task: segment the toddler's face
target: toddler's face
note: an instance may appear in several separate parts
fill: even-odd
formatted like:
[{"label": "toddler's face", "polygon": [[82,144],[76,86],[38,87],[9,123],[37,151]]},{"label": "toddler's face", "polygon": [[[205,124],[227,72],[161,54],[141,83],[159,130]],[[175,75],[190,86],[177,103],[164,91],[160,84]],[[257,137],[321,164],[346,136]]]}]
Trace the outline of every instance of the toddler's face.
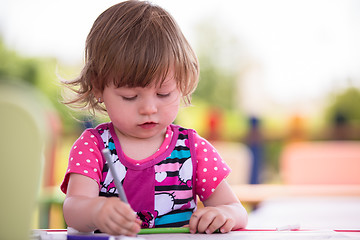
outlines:
[{"label": "toddler's face", "polygon": [[118,88],[113,85],[105,87],[102,96],[109,116],[114,125],[117,133],[127,137],[144,139],[147,138],[157,137],[164,133],[166,127],[174,121],[177,115],[179,108],[181,95],[174,78],[170,73],[161,86],[156,86],[152,85],[144,88],[140,87],[131,88],[125,87]]}]

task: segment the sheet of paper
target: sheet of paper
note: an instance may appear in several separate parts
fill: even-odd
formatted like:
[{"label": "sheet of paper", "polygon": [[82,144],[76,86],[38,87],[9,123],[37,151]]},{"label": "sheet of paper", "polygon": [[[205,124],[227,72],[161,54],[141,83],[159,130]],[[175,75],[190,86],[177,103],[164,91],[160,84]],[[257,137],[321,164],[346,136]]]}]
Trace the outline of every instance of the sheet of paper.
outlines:
[{"label": "sheet of paper", "polygon": [[[318,240],[328,239],[333,240],[360,240],[360,232],[352,233],[335,232],[331,230],[317,230],[315,231],[234,231],[229,233],[223,234],[218,233],[216,234],[196,234],[182,233],[160,234],[148,234],[140,235],[135,238],[129,238],[125,237],[115,238],[118,240],[127,240],[131,239],[146,240],[185,240],[189,239],[194,240],[280,240],[284,239],[289,240],[301,240],[305,239]],[[32,240],[67,240],[67,232],[48,232],[42,231],[33,234],[30,238]]]},{"label": "sheet of paper", "polygon": [[236,231],[224,234],[209,234],[211,235],[203,234],[157,234],[141,235],[144,239],[151,240],[185,240],[189,239],[194,240],[258,240],[280,240],[284,239],[288,240],[307,239],[316,240],[329,239],[334,240],[347,239],[351,240],[359,239],[360,235],[356,236],[348,236],[341,233],[336,232],[329,230],[322,231]]}]

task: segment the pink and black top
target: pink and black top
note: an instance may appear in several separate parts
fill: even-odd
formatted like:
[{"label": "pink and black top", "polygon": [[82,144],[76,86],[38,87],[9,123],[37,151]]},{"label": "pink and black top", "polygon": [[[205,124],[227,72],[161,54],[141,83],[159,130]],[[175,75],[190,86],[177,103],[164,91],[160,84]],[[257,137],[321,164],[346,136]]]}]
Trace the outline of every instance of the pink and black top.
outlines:
[{"label": "pink and black top", "polygon": [[68,180],[71,173],[77,173],[90,177],[99,184],[99,195],[108,197],[117,196],[117,191],[110,171],[101,153],[102,149],[106,148],[110,150],[112,159],[118,172],[130,205],[136,211],[138,216],[143,222],[143,227],[175,227],[182,226],[188,223],[192,213],[196,208],[196,194],[204,202],[215,190],[218,185],[231,171],[211,144],[199,136],[193,129],[186,129],[176,125],[168,126],[165,139],[158,151],[151,156],[140,161],[131,159],[125,155],[118,140],[112,123],[104,123],[92,129],[86,129],[73,145],[69,158],[68,168],[61,187],[62,192],[66,193]]}]

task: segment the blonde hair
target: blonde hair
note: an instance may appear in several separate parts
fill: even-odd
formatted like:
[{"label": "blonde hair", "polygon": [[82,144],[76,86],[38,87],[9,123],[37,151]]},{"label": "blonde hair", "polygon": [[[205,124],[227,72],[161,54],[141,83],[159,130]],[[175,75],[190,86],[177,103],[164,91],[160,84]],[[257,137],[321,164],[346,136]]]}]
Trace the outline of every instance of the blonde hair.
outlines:
[{"label": "blonde hair", "polygon": [[145,87],[151,84],[162,84],[170,70],[174,70],[174,76],[186,104],[190,104],[190,97],[197,85],[199,76],[199,66],[197,57],[175,21],[168,12],[160,7],[144,1],[130,0],[114,5],[102,13],[95,21],[87,37],[85,51],[85,65],[79,77],[74,80],[65,83],[70,89],[76,93],[75,98],[66,102],[74,107],[78,107],[90,110],[93,114],[97,110],[106,111],[103,105],[98,102],[95,96],[95,91],[103,91],[105,87],[112,83],[118,87]]}]

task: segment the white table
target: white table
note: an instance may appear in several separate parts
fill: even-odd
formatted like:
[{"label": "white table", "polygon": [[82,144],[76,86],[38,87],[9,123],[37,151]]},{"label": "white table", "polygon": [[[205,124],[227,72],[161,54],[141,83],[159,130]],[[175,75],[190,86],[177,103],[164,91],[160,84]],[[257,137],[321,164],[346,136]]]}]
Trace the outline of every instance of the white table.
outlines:
[{"label": "white table", "polygon": [[[108,239],[117,240],[185,240],[189,239],[196,240],[255,240],[259,239],[264,240],[280,239],[289,240],[306,239],[315,240],[330,239],[335,240],[339,239],[351,240],[360,239],[360,232],[349,233],[337,232],[330,230],[301,231],[278,231],[270,230],[268,231],[234,231],[229,233],[223,234],[191,234],[187,233],[179,234],[159,234],[139,235],[135,238],[125,237],[113,237]],[[67,240],[67,232],[62,230],[55,231],[53,230],[50,231],[42,230],[42,234],[36,237],[30,238],[33,240]],[[97,239],[89,236],[84,240]]]},{"label": "white table", "polygon": [[301,229],[345,229],[349,230],[354,229],[360,230],[360,197],[353,197],[349,196],[343,197],[339,196],[329,197],[331,196],[315,197],[308,196],[306,197],[288,197],[268,199],[259,204],[258,208],[249,214],[249,222],[247,228],[253,228],[257,229],[266,228],[272,228],[281,227],[287,225],[299,225]]}]

